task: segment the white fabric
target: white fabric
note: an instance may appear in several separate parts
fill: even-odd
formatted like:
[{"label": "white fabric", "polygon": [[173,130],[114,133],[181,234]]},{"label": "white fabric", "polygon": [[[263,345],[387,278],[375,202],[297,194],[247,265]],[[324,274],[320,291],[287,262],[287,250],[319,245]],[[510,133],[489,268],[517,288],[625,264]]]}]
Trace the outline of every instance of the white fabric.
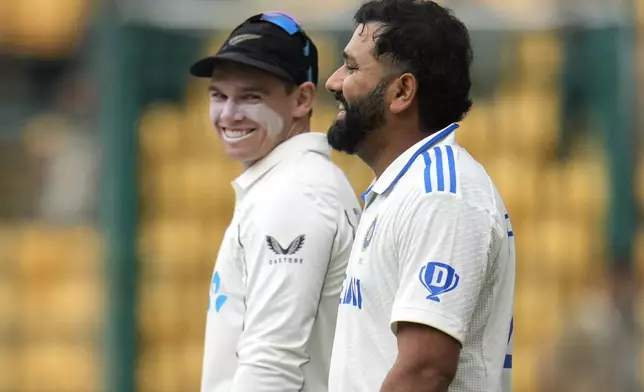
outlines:
[{"label": "white fabric", "polygon": [[207,321],[202,387],[202,392],[278,392],[301,391],[324,392],[328,390],[328,372],[340,291],[360,211],[354,192],[343,173],[330,160],[330,150],[324,134],[310,133],[296,136],[280,145],[262,160],[244,172],[233,184],[237,197],[234,216],[221,245],[213,277]]},{"label": "white fabric", "polygon": [[509,336],[513,311],[515,268],[514,238],[503,202],[485,170],[462,148],[457,145],[452,135],[432,142],[430,137],[418,143],[395,160],[365,194],[366,206],[361,218],[347,271],[339,312],[332,358],[329,391],[334,392],[371,392],[380,390],[382,383],[397,357],[396,324],[402,321],[429,325],[457,339],[462,345],[456,376],[450,387],[449,392],[507,392],[511,390],[511,366],[503,366],[511,363],[512,345]]}]

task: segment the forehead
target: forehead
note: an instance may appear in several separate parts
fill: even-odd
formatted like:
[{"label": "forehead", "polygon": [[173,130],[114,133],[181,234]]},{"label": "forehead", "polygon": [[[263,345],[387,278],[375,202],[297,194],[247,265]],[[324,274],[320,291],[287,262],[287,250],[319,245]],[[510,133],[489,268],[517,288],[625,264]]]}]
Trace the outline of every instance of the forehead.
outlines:
[{"label": "forehead", "polygon": [[211,79],[211,84],[213,87],[246,90],[255,89],[270,92],[278,88],[283,88],[284,82],[276,76],[256,68],[242,64],[225,61],[217,64],[213,72]]},{"label": "forehead", "polygon": [[356,28],[349,42],[345,48],[345,53],[350,57],[352,57],[358,60],[369,58],[373,58],[372,51],[375,44],[373,37],[378,28],[383,25],[380,23],[367,23],[365,24],[359,24]]}]

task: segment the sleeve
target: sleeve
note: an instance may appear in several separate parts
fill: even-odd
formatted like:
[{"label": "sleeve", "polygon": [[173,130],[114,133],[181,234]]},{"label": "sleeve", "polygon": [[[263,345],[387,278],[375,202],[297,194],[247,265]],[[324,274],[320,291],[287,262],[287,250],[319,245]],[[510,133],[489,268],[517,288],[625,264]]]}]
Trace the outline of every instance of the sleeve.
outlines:
[{"label": "sleeve", "polygon": [[238,366],[230,392],[280,392],[301,391],[304,382],[302,366],[309,361],[306,346],[315,320],[337,230],[337,210],[311,192],[295,191],[292,187],[288,189],[275,189],[260,202],[254,205],[252,213],[246,224],[242,224],[240,241],[244,249],[246,270],[245,299],[246,311],[243,323],[243,330],[237,348]]},{"label": "sleeve", "polygon": [[494,226],[492,217],[486,212],[451,195],[426,194],[419,198],[399,222],[396,238],[399,261],[399,284],[392,310],[391,323],[392,331],[396,331],[396,323],[401,321],[418,323],[435,328],[451,336],[462,343],[464,338],[482,287],[487,275],[488,263],[488,252]]}]

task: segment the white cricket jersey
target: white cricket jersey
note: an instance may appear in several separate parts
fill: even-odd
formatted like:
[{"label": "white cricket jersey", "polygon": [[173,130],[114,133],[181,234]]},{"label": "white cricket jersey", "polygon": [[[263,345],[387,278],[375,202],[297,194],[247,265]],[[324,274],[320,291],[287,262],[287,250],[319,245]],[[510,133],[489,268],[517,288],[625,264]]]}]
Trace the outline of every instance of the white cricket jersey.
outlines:
[{"label": "white cricket jersey", "polygon": [[330,159],[331,150],[323,133],[306,133],[294,137],[279,145],[267,156],[249,168],[232,183],[237,196],[234,217],[223,238],[212,278],[207,320],[201,392],[284,392],[297,391],[328,392],[328,374],[340,292],[360,212],[360,205],[345,175]]},{"label": "white cricket jersey", "polygon": [[396,159],[363,195],[366,204],[358,228],[341,296],[331,365],[329,392],[377,392],[397,357],[396,323],[402,321],[427,325],[444,332],[459,341],[462,346],[456,376],[449,388],[450,392],[507,392],[511,390],[513,304],[515,272],[515,246],[510,221],[498,191],[485,171],[464,149],[456,144],[453,133],[458,126],[453,124],[438,133],[419,142]]}]

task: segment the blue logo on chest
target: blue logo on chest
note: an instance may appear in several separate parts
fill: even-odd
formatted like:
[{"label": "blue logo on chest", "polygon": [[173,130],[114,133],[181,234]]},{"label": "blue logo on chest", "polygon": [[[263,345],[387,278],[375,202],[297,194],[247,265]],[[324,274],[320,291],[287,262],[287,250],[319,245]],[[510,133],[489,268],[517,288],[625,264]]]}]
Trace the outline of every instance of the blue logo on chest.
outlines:
[{"label": "blue logo on chest", "polygon": [[446,264],[438,262],[429,262],[420,269],[419,276],[420,281],[430,294],[425,298],[433,301],[440,302],[439,296],[455,289],[459,282],[460,277],[452,267]]}]

